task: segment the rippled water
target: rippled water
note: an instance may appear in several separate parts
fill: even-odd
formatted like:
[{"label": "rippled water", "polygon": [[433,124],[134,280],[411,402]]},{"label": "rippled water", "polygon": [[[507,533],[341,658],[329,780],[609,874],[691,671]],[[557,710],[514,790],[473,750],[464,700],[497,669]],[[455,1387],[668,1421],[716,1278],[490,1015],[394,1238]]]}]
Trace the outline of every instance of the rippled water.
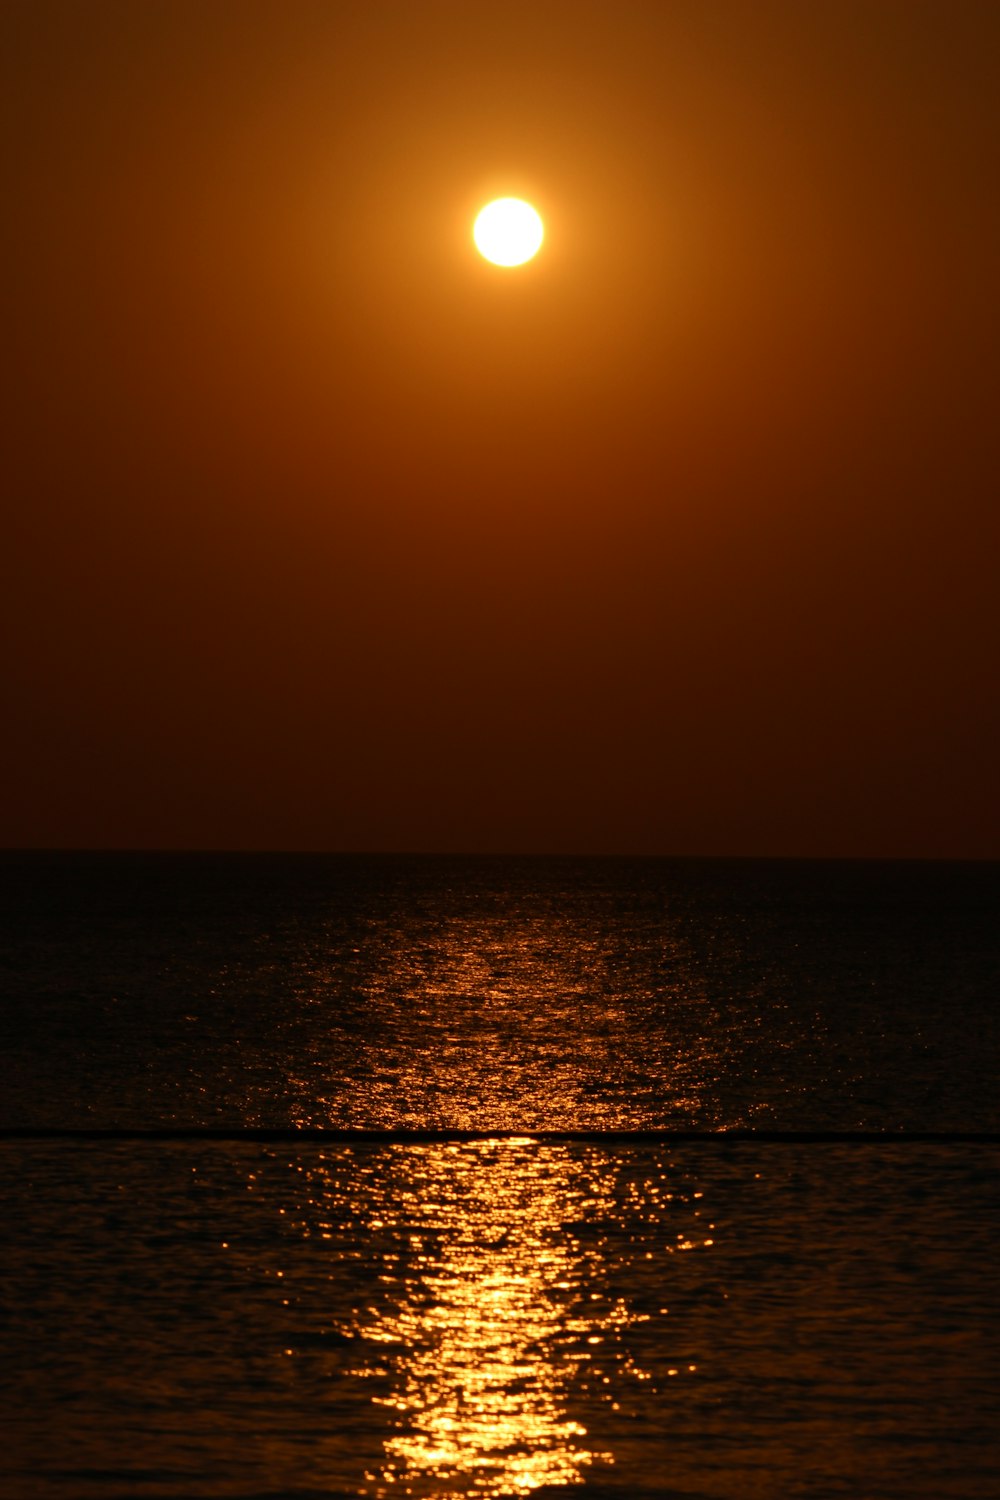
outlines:
[{"label": "rippled water", "polygon": [[1000,1128],[996,1081],[1000,1059],[1000,865],[753,861],[481,860],[249,856],[37,856],[0,856],[5,997],[0,1019],[8,1083],[0,1100],[0,1124],[249,1124],[526,1129],[744,1126],[969,1130]]},{"label": "rippled water", "polygon": [[[700,861],[361,859],[315,857],[0,855],[0,1047],[3,1051],[0,1423],[0,1492],[6,1500],[279,1500],[563,1496],[977,1500],[1000,1493],[996,1144],[796,1144],[726,1140],[726,1128],[997,1132],[999,866]],[[128,1140],[142,1128],[389,1128],[393,1141]],[[116,1128],[118,1140],[10,1139],[10,1128]],[[613,1139],[607,1130],[665,1128],[709,1131],[702,1144]],[[405,1135],[416,1127],[476,1127],[496,1138],[420,1144]],[[588,1140],[538,1140],[541,1130],[593,1131]]]},{"label": "rippled water", "polygon": [[434,1146],[110,1146],[8,1143],[1,1154],[11,1235],[4,1275],[7,1327],[3,1398],[8,1437],[0,1453],[3,1494],[28,1497],[515,1495],[747,1496],[984,1497],[998,1492],[997,1372],[996,1147],[619,1146],[505,1140]]}]

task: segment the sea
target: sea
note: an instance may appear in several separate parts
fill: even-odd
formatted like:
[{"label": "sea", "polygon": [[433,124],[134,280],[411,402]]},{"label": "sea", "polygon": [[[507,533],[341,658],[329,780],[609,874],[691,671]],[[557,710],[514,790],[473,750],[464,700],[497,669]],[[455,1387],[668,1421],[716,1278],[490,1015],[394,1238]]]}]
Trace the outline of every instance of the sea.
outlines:
[{"label": "sea", "polygon": [[1000,1094],[1000,863],[940,862],[7,852],[0,855],[0,1494],[12,1500],[318,1500],[455,1497],[930,1500],[1000,1495]]}]

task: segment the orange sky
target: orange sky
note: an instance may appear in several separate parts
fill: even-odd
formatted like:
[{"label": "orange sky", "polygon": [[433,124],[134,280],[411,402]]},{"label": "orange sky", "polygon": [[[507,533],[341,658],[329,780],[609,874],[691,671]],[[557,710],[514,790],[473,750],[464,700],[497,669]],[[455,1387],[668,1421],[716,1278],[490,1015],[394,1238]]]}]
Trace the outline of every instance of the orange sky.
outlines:
[{"label": "orange sky", "polygon": [[[1000,856],[997,769],[997,56],[1000,10],[988,4],[608,3],[383,3],[16,2],[3,8],[5,380],[4,787],[0,840],[7,845],[961,856]],[[470,223],[484,201],[507,192],[531,198],[547,223],[544,251],[526,269],[500,272],[475,256]]]}]

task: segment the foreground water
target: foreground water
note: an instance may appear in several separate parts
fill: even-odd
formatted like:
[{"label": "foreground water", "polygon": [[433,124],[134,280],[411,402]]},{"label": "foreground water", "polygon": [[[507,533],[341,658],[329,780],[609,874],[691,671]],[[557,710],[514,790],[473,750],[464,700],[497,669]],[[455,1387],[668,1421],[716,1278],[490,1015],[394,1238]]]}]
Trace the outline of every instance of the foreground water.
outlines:
[{"label": "foreground water", "polygon": [[[996,1132],[998,866],[750,862],[361,860],[283,857],[1,856],[3,945],[0,1302],[2,1306],[0,1493],[12,1500],[316,1500],[320,1497],[616,1496],[977,1500],[1000,1493],[998,1146],[983,1139],[934,1145],[891,1137],[905,1131]],[[239,1131],[262,1126],[390,1129],[393,1140],[137,1140],[144,1128]],[[732,1128],[888,1131],[881,1142],[800,1145],[726,1138]],[[84,1127],[118,1130],[120,1139],[12,1139],[9,1131]],[[702,1143],[615,1139],[608,1129],[704,1129]],[[418,1143],[407,1130],[477,1126],[490,1139]],[[539,1140],[544,1130],[591,1130],[589,1140]]]},{"label": "foreground water", "polygon": [[23,1497],[249,1497],[531,1495],[713,1496],[989,1497],[998,1493],[996,1320],[1000,1304],[1000,1270],[994,1254],[996,1147],[686,1145],[545,1144],[524,1139],[453,1144],[276,1148],[253,1145],[8,1145],[1,1158],[11,1240],[4,1284],[8,1318],[2,1392],[9,1437],[0,1452],[1,1492]]}]

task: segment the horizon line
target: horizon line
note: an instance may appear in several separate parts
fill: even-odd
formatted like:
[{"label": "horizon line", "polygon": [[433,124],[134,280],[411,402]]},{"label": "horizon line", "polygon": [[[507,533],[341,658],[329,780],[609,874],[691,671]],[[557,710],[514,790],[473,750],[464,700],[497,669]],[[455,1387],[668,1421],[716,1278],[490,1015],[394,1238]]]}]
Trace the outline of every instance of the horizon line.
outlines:
[{"label": "horizon line", "polygon": [[262,856],[362,859],[481,859],[679,861],[690,862],[905,863],[917,864],[936,863],[990,864],[1000,862],[1000,854],[914,854],[698,853],[618,851],[485,849],[481,850],[312,848],[275,846],[243,847],[204,845],[197,846],[129,845],[10,845],[0,845],[0,855],[130,855],[257,857]]}]

